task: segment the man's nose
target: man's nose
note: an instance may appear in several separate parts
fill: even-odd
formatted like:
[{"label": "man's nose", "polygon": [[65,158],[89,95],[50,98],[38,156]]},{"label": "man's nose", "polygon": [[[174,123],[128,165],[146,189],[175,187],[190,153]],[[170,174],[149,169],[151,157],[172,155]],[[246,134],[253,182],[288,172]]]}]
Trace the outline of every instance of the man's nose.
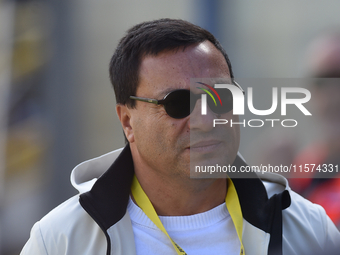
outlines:
[{"label": "man's nose", "polygon": [[207,108],[206,115],[202,115],[202,100],[199,98],[196,102],[195,106],[190,116],[189,125],[190,130],[198,129],[199,130],[205,132],[210,132],[213,127],[213,121],[218,118],[216,113],[212,112],[208,106],[205,108]]}]

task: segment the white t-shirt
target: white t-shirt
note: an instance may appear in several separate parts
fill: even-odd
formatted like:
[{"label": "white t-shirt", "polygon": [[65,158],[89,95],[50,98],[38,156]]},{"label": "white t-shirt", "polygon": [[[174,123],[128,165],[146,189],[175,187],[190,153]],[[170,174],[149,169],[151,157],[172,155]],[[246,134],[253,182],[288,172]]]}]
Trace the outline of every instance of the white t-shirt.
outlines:
[{"label": "white t-shirt", "polygon": [[[240,255],[240,242],[230,215],[224,203],[206,212],[188,216],[159,216],[160,220],[171,238],[189,255],[205,255],[209,254],[220,255],[231,254]],[[177,254],[171,242],[168,238],[146,215],[130,198],[130,200],[127,208],[131,218],[136,248],[137,255],[148,255],[152,254],[171,255],[177,255]]]}]

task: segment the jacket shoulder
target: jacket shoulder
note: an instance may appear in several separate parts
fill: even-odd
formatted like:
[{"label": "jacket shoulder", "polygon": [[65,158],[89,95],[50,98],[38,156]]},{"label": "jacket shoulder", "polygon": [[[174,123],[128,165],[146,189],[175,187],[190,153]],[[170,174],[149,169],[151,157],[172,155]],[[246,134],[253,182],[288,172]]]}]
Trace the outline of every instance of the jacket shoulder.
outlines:
[{"label": "jacket shoulder", "polygon": [[320,205],[312,203],[295,192],[290,189],[291,205],[282,213],[283,219],[283,250],[286,250],[286,254],[304,254],[308,248],[310,255],[323,254],[336,254],[340,249],[340,233],[334,224],[327,215],[324,209]]},{"label": "jacket shoulder", "polygon": [[[67,255],[76,254],[105,254],[107,245],[104,233],[88,214],[84,210],[79,203],[79,195],[76,195],[58,206],[51,211],[33,226],[29,239],[21,252],[22,255],[31,254],[63,254]],[[97,252],[102,250],[104,252]]]},{"label": "jacket shoulder", "polygon": [[288,254],[292,255],[297,254],[308,254],[312,255],[323,254],[336,254],[340,249],[340,233],[327,215],[324,209],[319,205],[311,202],[295,192],[291,190],[287,179],[280,175],[271,173],[259,174],[267,192],[268,198],[285,190],[288,190],[291,198],[291,203],[289,207],[283,210],[282,214],[283,230],[283,234],[282,238],[283,242],[283,254]]}]

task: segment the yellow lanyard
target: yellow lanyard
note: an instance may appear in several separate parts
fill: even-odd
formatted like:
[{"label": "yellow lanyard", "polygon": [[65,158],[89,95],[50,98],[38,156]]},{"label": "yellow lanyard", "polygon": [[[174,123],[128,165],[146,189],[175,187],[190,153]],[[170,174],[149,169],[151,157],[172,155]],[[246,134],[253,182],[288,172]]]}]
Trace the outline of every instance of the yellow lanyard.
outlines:
[{"label": "yellow lanyard", "polygon": [[[137,204],[154,224],[169,238],[172,244],[178,255],[188,255],[178,244],[174,242],[165,229],[156,212],[149,199],[145,193],[140,185],[139,181],[137,180],[136,176],[134,176],[131,189],[132,194]],[[245,255],[242,239],[243,219],[239,201],[236,190],[232,181],[228,177],[228,186],[227,195],[225,200],[227,208],[230,214],[236,230],[241,246],[240,255]]]}]

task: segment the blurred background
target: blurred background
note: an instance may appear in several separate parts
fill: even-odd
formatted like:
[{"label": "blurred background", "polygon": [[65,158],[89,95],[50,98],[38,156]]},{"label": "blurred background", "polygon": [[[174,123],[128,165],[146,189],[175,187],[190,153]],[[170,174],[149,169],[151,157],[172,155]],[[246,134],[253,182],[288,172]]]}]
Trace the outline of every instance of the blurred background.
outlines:
[{"label": "blurred background", "polygon": [[[76,193],[69,183],[69,175],[74,166],[87,159],[95,157],[124,145],[123,133],[115,111],[114,93],[109,81],[108,64],[118,42],[128,28],[140,22],[165,17],[185,19],[206,28],[218,38],[230,56],[236,78],[244,88],[254,87],[254,107],[260,109],[269,109],[271,104],[271,84],[277,86],[298,86],[302,78],[323,76],[309,65],[308,51],[311,43],[325,31],[336,30],[340,23],[340,0],[311,0],[289,1],[285,0],[229,1],[207,0],[127,0],[123,1],[113,0],[82,1],[0,0],[0,254],[7,255],[18,254],[28,238],[32,225],[55,206]],[[298,119],[299,125],[295,128],[241,128],[241,151],[249,164],[269,163],[276,164],[289,164],[295,160],[304,148],[325,132],[316,116],[318,99],[313,93],[310,107],[313,117],[309,118],[299,115],[286,117]],[[243,119],[255,119],[248,112]],[[333,61],[334,66],[340,69],[340,62]],[[328,95],[340,94],[328,89]],[[270,82],[257,82],[263,78]]]}]

